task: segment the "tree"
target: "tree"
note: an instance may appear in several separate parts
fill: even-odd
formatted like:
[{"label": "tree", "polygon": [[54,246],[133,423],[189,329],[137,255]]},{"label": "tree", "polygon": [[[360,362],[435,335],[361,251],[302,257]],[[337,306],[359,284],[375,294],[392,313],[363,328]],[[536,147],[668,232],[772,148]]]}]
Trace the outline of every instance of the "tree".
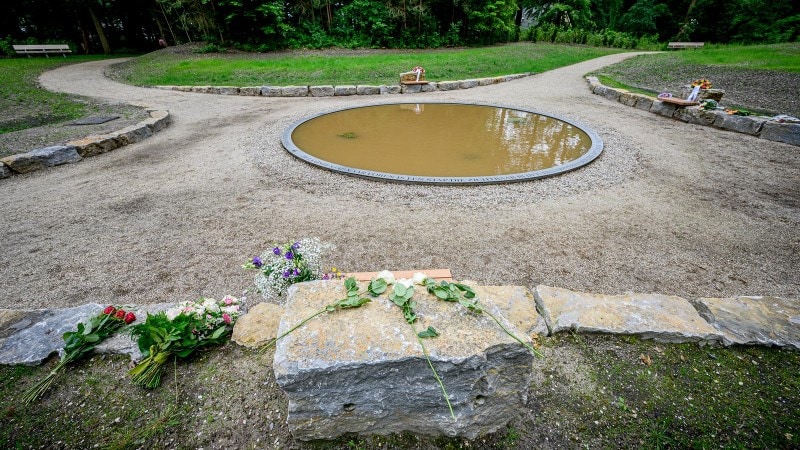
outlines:
[{"label": "tree", "polygon": [[638,37],[645,35],[655,34],[658,32],[657,23],[658,18],[669,13],[668,8],[663,4],[656,5],[654,0],[639,0],[620,18],[619,30],[628,32]]}]

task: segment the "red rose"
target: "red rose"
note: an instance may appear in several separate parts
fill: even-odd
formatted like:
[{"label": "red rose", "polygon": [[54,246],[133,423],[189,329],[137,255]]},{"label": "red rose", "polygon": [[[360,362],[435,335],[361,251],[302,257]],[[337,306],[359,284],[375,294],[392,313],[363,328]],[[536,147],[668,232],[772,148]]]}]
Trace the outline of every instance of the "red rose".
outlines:
[{"label": "red rose", "polygon": [[112,306],[108,305],[103,311],[103,313],[107,315],[111,315],[115,313],[116,311],[116,309]]},{"label": "red rose", "polygon": [[122,309],[120,309],[116,312],[115,317],[119,319],[124,319],[126,312]]},{"label": "red rose", "polygon": [[124,320],[126,324],[129,324],[135,321],[136,319],[136,317],[134,313],[133,312],[129,312],[125,315]]}]

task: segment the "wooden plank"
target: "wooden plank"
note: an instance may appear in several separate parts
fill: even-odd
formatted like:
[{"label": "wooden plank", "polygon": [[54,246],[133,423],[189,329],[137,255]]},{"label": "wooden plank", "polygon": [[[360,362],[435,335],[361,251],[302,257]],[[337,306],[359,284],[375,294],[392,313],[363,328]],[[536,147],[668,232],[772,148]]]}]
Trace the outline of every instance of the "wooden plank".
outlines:
[{"label": "wooden plank", "polygon": [[674,104],[678,106],[692,106],[697,105],[700,103],[696,101],[691,101],[677,98],[673,98],[671,97],[669,98],[659,98],[658,100],[663,101],[661,102],[667,103]]},{"label": "wooden plank", "polygon": [[[422,270],[392,271],[396,279],[402,279],[404,278],[411,279],[416,272],[421,272],[430,278],[437,280],[453,281],[450,269],[426,269]],[[345,277],[354,277],[359,281],[369,281],[377,276],[378,272],[359,272],[357,273],[351,273],[345,274]]]}]

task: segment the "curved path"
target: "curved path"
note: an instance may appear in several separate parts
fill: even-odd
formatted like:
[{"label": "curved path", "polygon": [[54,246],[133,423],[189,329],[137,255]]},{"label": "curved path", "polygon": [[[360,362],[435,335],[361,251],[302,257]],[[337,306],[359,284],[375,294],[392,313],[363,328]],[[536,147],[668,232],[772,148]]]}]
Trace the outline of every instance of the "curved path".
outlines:
[{"label": "curved path", "polygon": [[[475,89],[395,97],[272,98],[222,96],[147,89],[119,84],[103,77],[103,68],[118,61],[101,61],[63,67],[41,76],[42,85],[52,90],[170,110],[174,123],[166,130],[142,142],[75,164],[0,181],[0,277],[1,307],[30,308],[74,305],[92,301],[103,303],[154,303],[241,292],[253,278],[239,265],[274,242],[315,235],[338,246],[328,261],[349,271],[449,267],[456,277],[491,284],[549,285],[610,294],[632,291],[697,296],[767,295],[800,296],[800,182],[800,155],[793,146],[666,119],[590,94],[582,75],[631,55],[612,55],[512,82]],[[407,186],[362,180],[325,172],[290,157],[279,144],[282,130],[298,118],[335,107],[412,100],[485,102],[521,106],[573,118],[595,129],[605,141],[604,155],[587,167],[554,178],[510,185],[470,187]]]}]

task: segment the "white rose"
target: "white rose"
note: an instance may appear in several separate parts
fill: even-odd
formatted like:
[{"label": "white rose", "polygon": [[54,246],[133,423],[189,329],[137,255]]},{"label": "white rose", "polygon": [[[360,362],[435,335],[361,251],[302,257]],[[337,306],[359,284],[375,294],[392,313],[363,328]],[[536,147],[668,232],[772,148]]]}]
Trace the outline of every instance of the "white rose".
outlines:
[{"label": "white rose", "polygon": [[385,270],[378,273],[376,278],[378,278],[382,279],[389,285],[393,284],[395,282],[395,278],[393,273],[387,270]]},{"label": "white rose", "polygon": [[177,308],[173,308],[167,309],[165,313],[167,318],[171,321],[175,319],[177,316],[181,314],[182,310],[183,309],[179,307]]},{"label": "white rose", "polygon": [[423,273],[419,272],[417,272],[413,274],[412,280],[414,284],[423,285],[424,285],[428,277]]},{"label": "white rose", "polygon": [[220,311],[219,304],[218,306],[217,301],[212,298],[206,298],[203,302],[202,307],[207,311],[214,313],[216,313]]},{"label": "white rose", "polygon": [[407,288],[411,288],[412,287],[414,283],[412,280],[408,279],[400,279],[395,282],[398,284],[400,284]]}]

